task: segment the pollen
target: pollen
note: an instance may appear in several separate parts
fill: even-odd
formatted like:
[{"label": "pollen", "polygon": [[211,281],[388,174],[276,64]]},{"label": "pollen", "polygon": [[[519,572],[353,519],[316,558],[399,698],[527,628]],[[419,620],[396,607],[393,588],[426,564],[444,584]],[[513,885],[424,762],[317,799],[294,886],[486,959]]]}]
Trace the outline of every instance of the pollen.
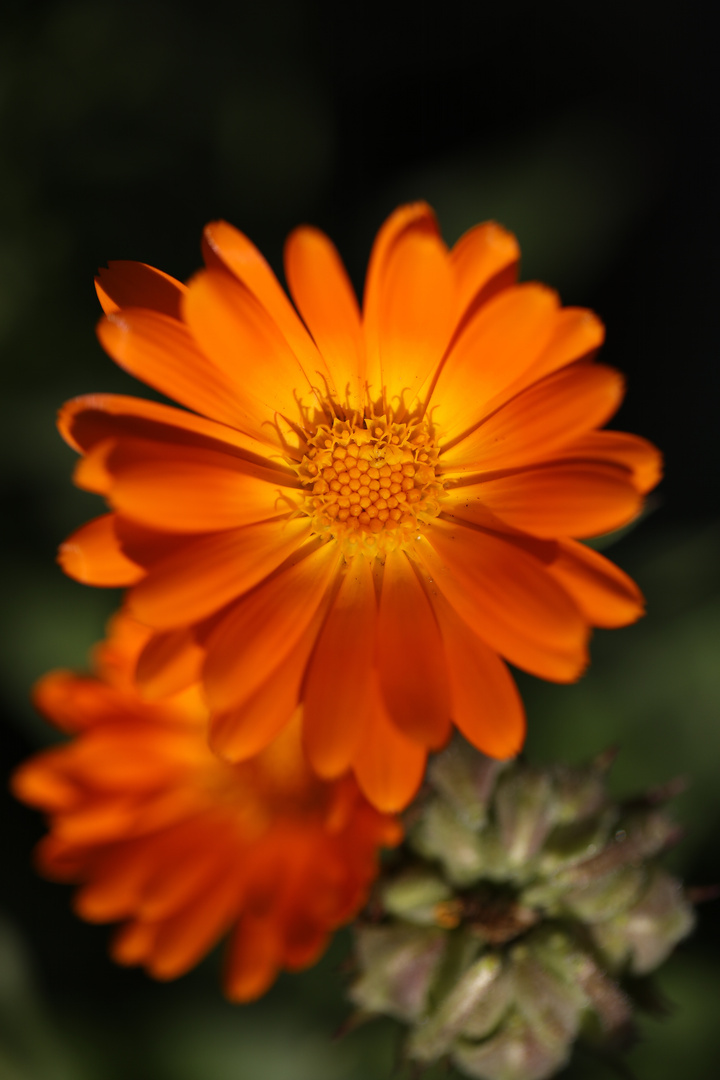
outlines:
[{"label": "pollen", "polygon": [[348,555],[363,551],[373,557],[406,545],[423,525],[439,514],[443,488],[437,464],[438,450],[426,421],[395,423],[390,413],[378,416],[335,419],[331,426],[322,424],[307,438],[307,451],[297,470],[306,492],[303,511],[312,518],[316,533],[339,540]]}]

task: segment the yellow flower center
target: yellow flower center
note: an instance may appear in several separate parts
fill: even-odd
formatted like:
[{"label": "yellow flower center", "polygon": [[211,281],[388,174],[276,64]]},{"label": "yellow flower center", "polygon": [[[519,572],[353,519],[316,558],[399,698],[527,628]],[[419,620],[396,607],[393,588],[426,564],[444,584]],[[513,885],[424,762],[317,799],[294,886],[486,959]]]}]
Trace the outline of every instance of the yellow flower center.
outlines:
[{"label": "yellow flower center", "polygon": [[320,425],[308,439],[308,450],[298,468],[298,475],[307,489],[304,510],[313,520],[313,527],[320,534],[328,534],[342,543],[348,555],[362,550],[371,555],[381,554],[409,542],[419,526],[439,514],[443,488],[437,472],[438,450],[426,423],[422,420],[395,424],[390,414],[344,420],[337,419],[330,425]]}]

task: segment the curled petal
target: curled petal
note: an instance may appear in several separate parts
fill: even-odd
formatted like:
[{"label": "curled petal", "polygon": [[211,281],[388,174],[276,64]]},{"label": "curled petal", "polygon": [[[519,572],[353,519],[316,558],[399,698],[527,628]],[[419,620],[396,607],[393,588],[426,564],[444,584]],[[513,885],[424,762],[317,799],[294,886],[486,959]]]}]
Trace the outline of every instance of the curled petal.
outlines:
[{"label": "curled petal", "polygon": [[97,295],[106,314],[126,308],[145,308],[165,314],[179,321],[181,314],[181,304],[186,288],[183,284],[164,272],[140,262],[119,260],[109,262],[108,267],[100,269],[95,281]]},{"label": "curled petal", "polygon": [[136,584],[144,575],[144,569],[128,558],[122,550],[115,528],[115,514],[107,514],[88,523],[75,532],[59,547],[58,560],[66,574],[83,583],[101,586],[121,587]]}]

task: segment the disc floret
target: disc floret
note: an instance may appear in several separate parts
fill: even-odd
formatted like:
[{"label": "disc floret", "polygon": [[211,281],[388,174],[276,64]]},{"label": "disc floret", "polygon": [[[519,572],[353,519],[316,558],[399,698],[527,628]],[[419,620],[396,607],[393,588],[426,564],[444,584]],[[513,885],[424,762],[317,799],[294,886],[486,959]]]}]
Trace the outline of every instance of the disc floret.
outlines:
[{"label": "disc floret", "polygon": [[304,511],[313,518],[313,527],[320,534],[327,534],[340,541],[349,555],[362,551],[371,556],[380,555],[409,543],[419,527],[439,514],[443,488],[437,469],[438,449],[427,424],[423,420],[397,423],[390,412],[384,414],[336,419],[329,425],[321,424],[307,440],[307,451],[298,468],[299,477],[307,489]]}]

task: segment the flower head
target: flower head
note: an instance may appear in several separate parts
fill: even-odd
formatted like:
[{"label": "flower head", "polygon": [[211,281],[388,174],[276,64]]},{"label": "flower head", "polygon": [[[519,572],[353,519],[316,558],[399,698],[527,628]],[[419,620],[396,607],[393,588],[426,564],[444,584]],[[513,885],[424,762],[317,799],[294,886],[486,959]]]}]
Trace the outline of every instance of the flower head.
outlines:
[{"label": "flower head", "polygon": [[632,1038],[634,997],[641,1003],[643,981],[692,930],[695,914],[679,882],[660,867],[659,855],[678,838],[678,829],[661,804],[676,791],[673,784],[619,804],[610,797],[605,774],[613,755],[604,755],[584,768],[555,765],[541,769],[526,764],[493,762],[457,739],[431,762],[424,798],[415,806],[406,849],[376,884],[370,910],[373,920],[357,928],[357,975],[350,994],[362,1017],[389,1014],[409,1026],[404,1053],[422,1067],[448,1057],[463,1074],[481,1080],[545,1080],[566,1065],[578,1037],[615,1052]]},{"label": "flower head", "polygon": [[350,775],[327,783],[309,770],[301,748],[298,722],[290,723],[259,755],[235,766],[216,757],[206,745],[207,716],[197,685],[153,705],[141,700],[131,678],[132,667],[148,633],[132,620],[121,616],[98,653],[98,675],[83,677],[62,670],[48,674],[36,687],[36,704],[72,741],[36,755],[16,771],[12,783],[18,798],[47,812],[52,828],[36,852],[41,871],[53,878],[82,884],[74,901],[79,915],[93,922],[122,921],[112,947],[114,959],[123,964],[141,964],[156,978],[172,978],[192,967],[223,934],[231,932],[225,975],[225,991],[233,1000],[249,1000],[266,991],[280,969],[298,970],[314,963],[332,931],[355,916],[377,871],[377,848],[400,840],[399,824],[370,807]]},{"label": "flower head", "polygon": [[426,204],[400,207],[383,226],[372,249],[361,312],[337,252],[324,234],[304,226],[290,235],[285,252],[286,275],[297,313],[259,252],[244,235],[223,222],[208,225],[203,241],[207,267],[185,285],[141,263],[115,263],[100,274],[97,288],[106,314],[98,329],[101,342],[118,364],[193,412],[127,397],[92,395],[68,403],[59,423],[66,440],[84,455],[75,476],[78,485],[105,495],[113,512],[81,528],[60,550],[65,571],[88,584],[129,586],[128,609],[153,631],[136,673],[147,694],[178,687],[194,661],[209,702],[211,746],[235,762],[255,754],[298,715],[307,756],[318,775],[333,779],[351,768],[371,802],[388,811],[407,805],[420,784],[428,751],[444,746],[454,723],[475,746],[500,759],[515,755],[525,737],[522,705],[504,660],[551,681],[573,681],[585,667],[590,626],[622,626],[640,615],[643,601],[633,582],[603,557],[576,541],[632,520],[659,474],[658,454],[636,436],[597,430],[615,412],[624,391],[619,374],[591,361],[604,336],[600,321],[588,311],[561,307],[555,293],[539,284],[514,284],[519,252],[514,238],[495,224],[477,226],[448,251]]}]

